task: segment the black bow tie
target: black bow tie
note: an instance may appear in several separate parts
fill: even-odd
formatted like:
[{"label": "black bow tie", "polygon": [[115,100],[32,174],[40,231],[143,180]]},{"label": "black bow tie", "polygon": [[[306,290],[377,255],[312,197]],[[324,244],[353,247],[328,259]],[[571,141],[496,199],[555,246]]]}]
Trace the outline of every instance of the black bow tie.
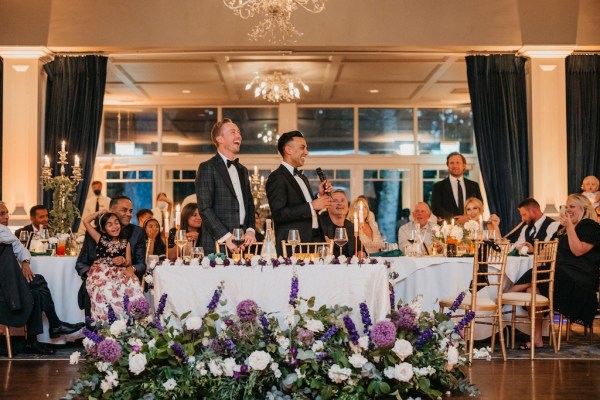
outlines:
[{"label": "black bow tie", "polygon": [[294,168],[293,173],[293,175],[297,175],[301,177],[303,176],[303,171],[301,170],[296,169],[298,168]]},{"label": "black bow tie", "polygon": [[239,165],[239,158],[237,158],[233,160],[227,160],[227,168],[229,168],[232,164],[235,165],[236,169]]}]

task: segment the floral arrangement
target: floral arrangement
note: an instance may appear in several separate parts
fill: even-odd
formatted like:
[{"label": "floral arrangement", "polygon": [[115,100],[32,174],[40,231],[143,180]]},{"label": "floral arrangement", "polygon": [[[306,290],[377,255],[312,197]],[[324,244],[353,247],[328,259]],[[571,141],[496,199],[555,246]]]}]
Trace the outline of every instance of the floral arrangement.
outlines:
[{"label": "floral arrangement", "polygon": [[[289,310],[283,327],[274,316],[266,314],[251,298],[237,304],[235,315],[217,313],[225,287],[223,283],[217,287],[204,316],[163,316],[167,295],[162,296],[155,314],[151,314],[148,302],[143,298],[125,302],[126,315],[117,316],[109,310],[108,322],[88,321],[93,328],[84,330],[85,362],[81,368],[81,375],[67,392],[66,398],[157,399],[347,399],[404,398],[411,396],[439,397],[448,391],[459,391],[477,395],[477,389],[466,380],[466,358],[461,355],[465,346],[460,330],[473,316],[469,315],[456,324],[445,314],[421,312],[418,299],[409,304],[401,304],[384,320],[372,323],[366,303],[360,303],[361,317],[360,325],[349,316],[348,306],[314,307],[315,299],[298,299],[299,279],[295,275],[290,287]],[[169,325],[170,318],[178,318],[183,322],[181,331]],[[74,352],[70,363],[77,364],[82,354]]]},{"label": "floral arrangement", "polygon": [[441,241],[445,241],[449,237],[454,237],[457,241],[461,241],[464,239],[473,239],[476,233],[480,228],[479,224],[475,221],[468,221],[463,225],[453,225],[444,223],[443,225],[434,225],[432,229],[433,234],[434,238]]}]

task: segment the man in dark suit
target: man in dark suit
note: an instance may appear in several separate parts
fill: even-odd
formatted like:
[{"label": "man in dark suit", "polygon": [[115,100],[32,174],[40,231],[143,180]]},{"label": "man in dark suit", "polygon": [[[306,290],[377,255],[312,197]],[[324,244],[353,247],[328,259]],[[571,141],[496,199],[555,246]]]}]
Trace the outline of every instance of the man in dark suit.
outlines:
[{"label": "man in dark suit", "polygon": [[331,206],[331,197],[325,195],[331,188],[327,180],[320,183],[318,198],[314,196],[308,180],[298,168],[303,166],[308,155],[308,149],[306,141],[300,131],[292,131],[283,134],[278,141],[278,150],[283,158],[282,165],[269,175],[266,185],[267,196],[273,219],[276,239],[276,245],[278,254],[282,253],[281,241],[287,239],[288,231],[294,229],[299,230],[301,242],[317,242],[323,240],[323,235],[319,227],[317,212]]},{"label": "man in dark suit", "polygon": [[[146,245],[145,236],[143,228],[130,223],[133,215],[133,208],[131,200],[126,196],[118,196],[110,200],[110,206],[109,211],[116,214],[119,219],[122,229],[122,236],[128,239],[131,249],[132,265],[135,270],[135,274],[141,279],[146,270]],[[92,265],[96,262],[96,243],[87,232],[82,247],[75,266],[77,272],[83,280],[82,287],[79,294],[79,307],[85,310],[86,315],[91,315],[90,310],[90,302],[88,294],[85,288],[85,281],[87,278],[87,273]]]},{"label": "man in dark suit", "polygon": [[40,229],[46,228],[48,224],[49,216],[48,209],[43,205],[36,205],[31,208],[29,213],[30,217],[31,224],[27,225],[22,228],[15,231],[15,236],[20,239],[20,233],[24,231],[29,232],[29,238],[26,247],[28,250],[30,245],[32,236]]},{"label": "man in dark suit", "polygon": [[438,182],[433,185],[431,201],[432,209],[433,214],[439,219],[450,220],[454,218],[458,224],[463,224],[468,221],[468,217],[464,215],[464,205],[467,199],[471,197],[475,197],[482,201],[483,200],[478,183],[462,177],[467,165],[464,155],[457,152],[453,152],[447,156],[447,162],[448,170],[450,175],[443,180]]},{"label": "man in dark suit", "polygon": [[[254,204],[250,186],[248,170],[235,157],[240,151],[242,137],[239,128],[229,119],[225,118],[214,125],[211,131],[211,138],[217,149],[217,154],[209,160],[200,164],[196,176],[195,185],[199,211],[202,217],[202,244],[206,254],[216,252],[215,241],[225,244],[230,251],[246,248],[256,242],[255,229]],[[239,246],[233,243],[232,229],[242,227],[245,231],[243,244]]]}]

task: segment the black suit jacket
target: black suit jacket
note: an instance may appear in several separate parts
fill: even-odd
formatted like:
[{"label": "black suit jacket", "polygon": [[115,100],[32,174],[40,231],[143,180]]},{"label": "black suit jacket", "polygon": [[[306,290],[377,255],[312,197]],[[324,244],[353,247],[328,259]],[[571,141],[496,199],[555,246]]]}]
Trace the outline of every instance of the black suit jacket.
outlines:
[{"label": "black suit jacket", "polygon": [[[319,220],[323,235],[331,240],[334,239],[336,228],[344,227],[346,230],[348,238],[348,243],[342,247],[342,252],[346,257],[350,257],[354,256],[356,251],[355,247],[354,228],[354,223],[344,218],[344,226],[339,226],[334,224],[327,211],[319,215]],[[340,256],[340,247],[334,244],[333,249],[334,256]],[[359,250],[361,247],[361,242],[359,237],[356,244],[357,244]]]},{"label": "black suit jacket", "polygon": [[[432,209],[432,213],[439,218],[447,219],[464,214],[464,210],[459,210],[454,197],[449,177],[443,180],[438,182],[433,185],[431,201]],[[475,197],[482,201],[483,200],[478,183],[465,178],[463,178],[465,196],[465,200],[471,197]]]},{"label": "black suit jacket", "polygon": [[25,325],[32,311],[34,303],[32,294],[27,282],[24,277],[22,270],[17,260],[11,244],[0,244],[0,324],[16,327],[20,327]]},{"label": "black suit jacket", "polygon": [[[280,167],[271,173],[268,178],[266,185],[266,189],[269,206],[272,214],[276,239],[276,245],[278,254],[282,254],[281,241],[287,239],[288,231],[294,229],[299,230],[301,241],[304,242],[321,241],[323,237],[313,238],[311,208],[304,195],[300,186],[294,177],[285,166],[280,165]],[[303,175],[301,176],[307,186],[309,191],[310,197],[314,199],[313,193],[307,178]]]},{"label": "black suit jacket", "polygon": [[[206,255],[215,252],[215,241],[224,236],[235,228],[240,227],[240,207],[229,173],[221,155],[217,153],[213,158],[200,164],[196,176],[195,185],[199,211],[203,219],[202,228],[202,244]],[[254,204],[249,181],[248,169],[239,163],[236,167],[239,176],[245,208],[245,217],[242,229],[251,228],[255,230]]]},{"label": "black suit jacket", "polygon": [[24,231],[30,232],[30,235],[26,246],[24,246],[28,249],[30,248],[31,238],[33,234],[34,230],[32,224],[29,224],[15,231],[15,236],[18,238],[20,238],[20,234],[23,230]]}]

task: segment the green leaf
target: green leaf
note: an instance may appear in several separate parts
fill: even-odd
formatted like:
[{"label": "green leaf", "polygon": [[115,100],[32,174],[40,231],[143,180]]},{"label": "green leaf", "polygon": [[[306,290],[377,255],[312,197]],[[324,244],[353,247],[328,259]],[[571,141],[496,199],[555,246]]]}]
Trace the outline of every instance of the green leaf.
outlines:
[{"label": "green leaf", "polygon": [[182,320],[187,318],[191,313],[191,311],[188,311],[181,315],[180,319],[182,319]]},{"label": "green leaf", "polygon": [[391,391],[391,389],[388,383],[384,382],[381,382],[379,385],[379,389],[380,393],[385,394],[389,394]]}]

